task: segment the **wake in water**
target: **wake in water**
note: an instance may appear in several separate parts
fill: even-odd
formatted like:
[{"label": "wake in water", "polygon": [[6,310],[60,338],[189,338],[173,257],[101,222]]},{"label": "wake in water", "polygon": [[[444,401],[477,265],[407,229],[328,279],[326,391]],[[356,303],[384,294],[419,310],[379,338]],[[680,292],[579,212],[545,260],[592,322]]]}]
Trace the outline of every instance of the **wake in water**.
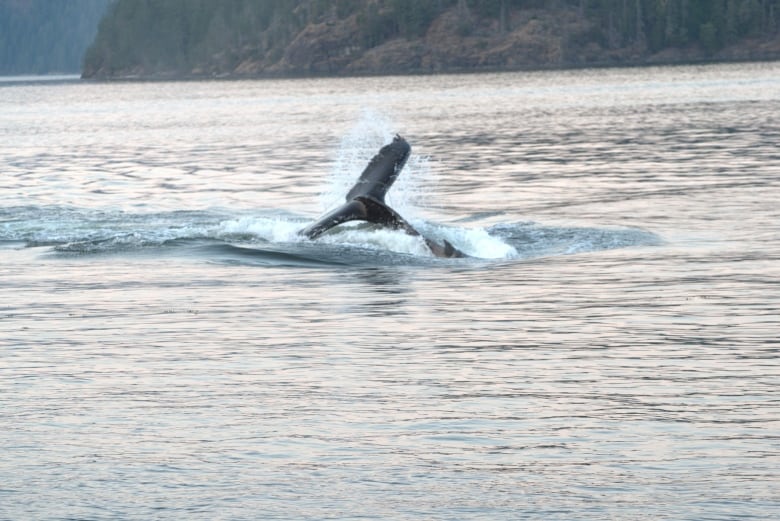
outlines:
[{"label": "wake in water", "polygon": [[159,254],[161,250],[204,258],[209,261],[264,265],[392,265],[399,264],[422,265],[445,262],[472,262],[476,259],[510,259],[519,260],[658,244],[658,237],[648,232],[636,229],[618,229],[583,227],[553,227],[530,222],[505,223],[484,228],[474,227],[447,226],[421,221],[413,222],[422,233],[437,240],[448,240],[473,259],[444,260],[435,258],[420,237],[411,236],[399,230],[379,229],[367,224],[345,224],[337,231],[322,236],[316,241],[310,241],[297,232],[309,222],[305,217],[272,209],[258,214],[232,216],[217,212],[193,211],[136,214],[53,207],[13,207],[0,210],[0,248],[42,248],[57,255],[80,255],[142,253]]},{"label": "wake in water", "polygon": [[[416,201],[421,199],[420,180],[431,174],[425,158],[406,155],[400,163],[382,166],[386,170],[370,177],[370,183],[380,183],[381,187],[354,185],[367,161],[380,146],[394,139],[383,130],[392,126],[373,115],[367,115],[341,142],[332,173],[321,195],[322,208],[329,211],[344,204],[344,194],[350,194],[377,196],[380,204],[393,215],[382,214],[379,219],[355,216],[333,222],[306,237],[312,221],[298,214],[280,209],[270,209],[249,213],[214,211],[182,211],[135,214],[118,211],[101,211],[58,206],[0,208],[0,248],[40,247],[59,255],[74,255],[146,252],[163,249],[222,262],[268,265],[356,264],[426,264],[443,261],[434,257],[439,245],[451,246],[471,259],[525,259],[654,244],[658,242],[657,237],[642,230],[553,227],[524,222],[478,227],[438,224],[416,218]],[[384,204],[384,195],[397,176],[399,181],[387,195],[388,202],[408,216],[408,222]],[[408,175],[398,176],[405,162]],[[355,218],[374,222],[343,222]],[[473,220],[467,215],[461,222]]]}]

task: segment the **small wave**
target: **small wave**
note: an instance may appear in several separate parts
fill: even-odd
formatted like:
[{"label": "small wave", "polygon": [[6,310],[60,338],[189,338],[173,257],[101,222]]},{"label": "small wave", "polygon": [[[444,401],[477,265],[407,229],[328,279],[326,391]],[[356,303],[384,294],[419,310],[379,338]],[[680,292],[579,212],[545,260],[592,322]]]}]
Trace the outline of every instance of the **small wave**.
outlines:
[{"label": "small wave", "polygon": [[321,251],[314,252],[304,248],[283,248],[266,245],[262,247],[256,245],[252,247],[248,245],[242,246],[225,243],[207,243],[190,248],[200,257],[204,258],[213,263],[237,265],[263,266],[270,267],[319,267],[334,265],[351,264],[334,255],[323,255]]},{"label": "small wave", "polygon": [[118,235],[108,238],[80,240],[53,245],[53,251],[62,254],[76,254],[83,255],[90,254],[121,253],[137,251],[152,248],[158,248],[181,238],[173,239],[164,239],[159,236],[148,237],[140,233],[135,232],[122,235]]},{"label": "small wave", "polygon": [[637,228],[552,226],[529,222],[518,222],[509,224],[497,224],[488,229],[489,234],[502,239],[515,248],[520,259],[526,259],[551,256],[576,254],[634,247],[653,246],[661,244],[661,239],[653,233]]},{"label": "small wave", "polygon": [[236,219],[230,219],[221,222],[211,230],[215,238],[228,239],[234,239],[243,237],[258,238],[274,243],[297,242],[302,239],[297,233],[304,225],[302,221],[281,217],[262,217],[244,216]]}]

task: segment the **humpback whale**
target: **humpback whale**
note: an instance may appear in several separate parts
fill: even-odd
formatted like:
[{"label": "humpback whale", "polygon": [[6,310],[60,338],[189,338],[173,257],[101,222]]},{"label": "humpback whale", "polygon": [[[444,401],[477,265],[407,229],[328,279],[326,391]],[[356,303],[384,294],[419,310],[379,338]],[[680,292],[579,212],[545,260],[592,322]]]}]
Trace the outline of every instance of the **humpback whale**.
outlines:
[{"label": "humpback whale", "polygon": [[388,206],[384,201],[385,195],[397,178],[406,163],[412,148],[401,135],[396,135],[392,142],[382,147],[379,151],[369,162],[356,183],[345,196],[346,202],[339,207],[323,215],[316,221],[298,232],[310,239],[314,239],[330,229],[345,222],[358,220],[376,224],[390,228],[402,230],[411,236],[420,236],[433,254],[439,257],[455,258],[466,256],[446,240],[440,244],[422,235],[397,212]]}]

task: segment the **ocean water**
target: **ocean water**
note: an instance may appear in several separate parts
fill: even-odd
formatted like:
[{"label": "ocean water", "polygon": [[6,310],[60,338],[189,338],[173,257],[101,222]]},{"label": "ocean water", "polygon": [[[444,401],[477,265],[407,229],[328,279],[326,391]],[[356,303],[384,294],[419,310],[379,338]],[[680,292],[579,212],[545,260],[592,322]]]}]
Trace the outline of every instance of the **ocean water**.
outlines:
[{"label": "ocean water", "polygon": [[[263,81],[92,83],[69,80],[4,79],[0,84],[0,519],[430,519],[435,520],[776,519],[780,498],[780,63],[440,76]],[[435,259],[419,238],[363,225],[345,225],[312,242],[296,232],[340,201],[371,156],[397,132],[411,143],[414,152],[387,201],[428,237],[448,240],[470,256],[463,259]]]}]

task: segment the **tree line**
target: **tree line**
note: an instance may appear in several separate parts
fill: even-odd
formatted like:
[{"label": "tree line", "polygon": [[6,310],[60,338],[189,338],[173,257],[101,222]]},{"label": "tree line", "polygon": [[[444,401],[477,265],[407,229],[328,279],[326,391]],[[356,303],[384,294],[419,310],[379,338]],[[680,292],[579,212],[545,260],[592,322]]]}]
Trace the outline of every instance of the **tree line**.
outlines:
[{"label": "tree line", "polygon": [[701,44],[708,52],[714,52],[743,38],[771,38],[777,35],[780,18],[780,1],[776,0],[577,0],[578,8],[583,15],[590,17],[598,23],[600,43],[607,47],[618,47],[633,44],[645,45],[650,52],[656,52],[668,47],[680,47],[692,44]]},{"label": "tree line", "polygon": [[190,70],[219,56],[224,60],[252,57],[280,58],[286,47],[303,28],[312,23],[323,23],[356,15],[359,28],[359,46],[369,48],[398,37],[412,39],[422,36],[436,17],[446,10],[455,8],[462,21],[463,37],[488,20],[498,32],[512,31],[512,15],[522,9],[573,10],[592,27],[581,44],[593,42],[607,49],[634,46],[642,53],[653,53],[666,48],[697,44],[710,53],[745,38],[774,38],[780,25],[780,0],[373,0],[115,0],[101,23],[97,36],[86,57],[87,68],[108,64],[119,71],[135,66],[150,70]]}]

